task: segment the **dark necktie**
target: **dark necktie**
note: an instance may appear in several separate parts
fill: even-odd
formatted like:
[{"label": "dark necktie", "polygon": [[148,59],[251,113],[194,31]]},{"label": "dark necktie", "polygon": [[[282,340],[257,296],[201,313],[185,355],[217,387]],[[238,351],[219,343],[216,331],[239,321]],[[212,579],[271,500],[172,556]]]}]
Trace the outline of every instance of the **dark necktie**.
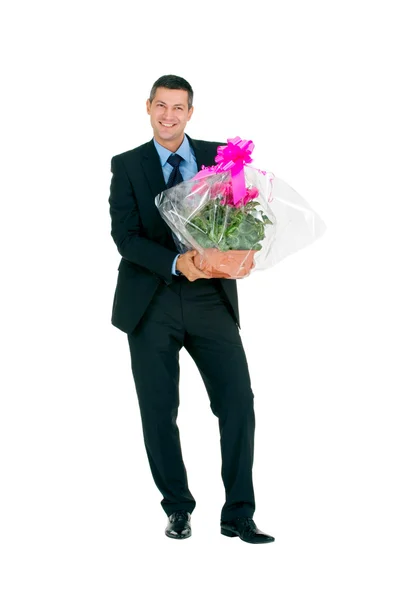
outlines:
[{"label": "dark necktie", "polygon": [[[170,188],[174,186],[183,181],[183,179],[179,167],[180,162],[183,160],[181,156],[177,154],[171,154],[167,160],[168,163],[172,165],[173,169],[169,177],[167,184],[167,188]],[[178,243],[178,239],[173,231],[171,232],[175,243],[177,251],[180,252]],[[180,270],[176,272],[180,275]]]},{"label": "dark necktie", "polygon": [[183,179],[179,167],[180,162],[183,160],[181,156],[177,154],[171,154],[167,160],[168,163],[172,165],[173,169],[169,177],[167,184],[167,188],[172,187],[183,181]]}]

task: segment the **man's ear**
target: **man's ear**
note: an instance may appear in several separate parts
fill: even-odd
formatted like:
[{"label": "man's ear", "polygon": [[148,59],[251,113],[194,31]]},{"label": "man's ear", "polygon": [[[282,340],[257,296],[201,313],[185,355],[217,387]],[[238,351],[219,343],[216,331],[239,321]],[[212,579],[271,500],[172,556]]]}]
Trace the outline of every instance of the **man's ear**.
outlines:
[{"label": "man's ear", "polygon": [[149,99],[147,99],[146,104],[147,114],[150,114],[151,103]]},{"label": "man's ear", "polygon": [[190,120],[194,110],[194,106],[193,106],[189,109],[188,114],[187,120]]}]

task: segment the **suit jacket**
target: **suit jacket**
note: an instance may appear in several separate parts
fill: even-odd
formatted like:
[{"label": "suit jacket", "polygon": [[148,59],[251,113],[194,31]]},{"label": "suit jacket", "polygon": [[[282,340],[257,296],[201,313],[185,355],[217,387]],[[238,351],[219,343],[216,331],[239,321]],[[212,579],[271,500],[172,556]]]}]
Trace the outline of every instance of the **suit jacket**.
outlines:
[{"label": "suit jacket", "polygon": [[[111,169],[112,175],[109,198],[111,222],[111,235],[122,257],[118,269],[117,283],[113,302],[111,324],[127,333],[132,333],[144,314],[162,280],[168,285],[174,280],[170,269],[177,252],[171,230],[162,218],[154,202],[155,196],[167,188],[166,186],[158,153],[152,140],[142,145],[111,158]],[[214,278],[216,283],[229,310],[240,329],[237,287],[236,280]],[[211,166],[217,153],[217,148],[221,143],[196,140],[187,137],[194,151],[199,170],[202,165]]]}]

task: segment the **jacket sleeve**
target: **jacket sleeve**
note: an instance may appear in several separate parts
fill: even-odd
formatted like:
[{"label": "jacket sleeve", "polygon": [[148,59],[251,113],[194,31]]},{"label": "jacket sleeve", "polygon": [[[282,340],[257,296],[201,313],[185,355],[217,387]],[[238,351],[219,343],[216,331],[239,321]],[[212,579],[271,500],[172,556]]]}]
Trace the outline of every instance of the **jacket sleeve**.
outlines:
[{"label": "jacket sleeve", "polygon": [[143,236],[140,224],[140,217],[136,198],[131,184],[121,159],[114,156],[111,160],[111,170],[112,174],[109,199],[111,222],[111,235],[121,256],[125,259],[144,268],[161,277],[169,284],[173,281],[171,268],[177,253]]}]

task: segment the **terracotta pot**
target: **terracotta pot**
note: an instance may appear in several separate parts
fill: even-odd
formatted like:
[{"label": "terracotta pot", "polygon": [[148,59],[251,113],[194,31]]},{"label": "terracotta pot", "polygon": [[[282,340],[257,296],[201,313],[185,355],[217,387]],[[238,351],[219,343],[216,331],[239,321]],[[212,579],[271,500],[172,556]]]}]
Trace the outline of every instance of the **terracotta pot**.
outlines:
[{"label": "terracotta pot", "polygon": [[195,266],[207,274],[217,278],[238,278],[245,277],[255,265],[254,258],[255,250],[235,250],[221,251],[216,248],[208,248],[199,253],[194,256],[194,262]]}]

